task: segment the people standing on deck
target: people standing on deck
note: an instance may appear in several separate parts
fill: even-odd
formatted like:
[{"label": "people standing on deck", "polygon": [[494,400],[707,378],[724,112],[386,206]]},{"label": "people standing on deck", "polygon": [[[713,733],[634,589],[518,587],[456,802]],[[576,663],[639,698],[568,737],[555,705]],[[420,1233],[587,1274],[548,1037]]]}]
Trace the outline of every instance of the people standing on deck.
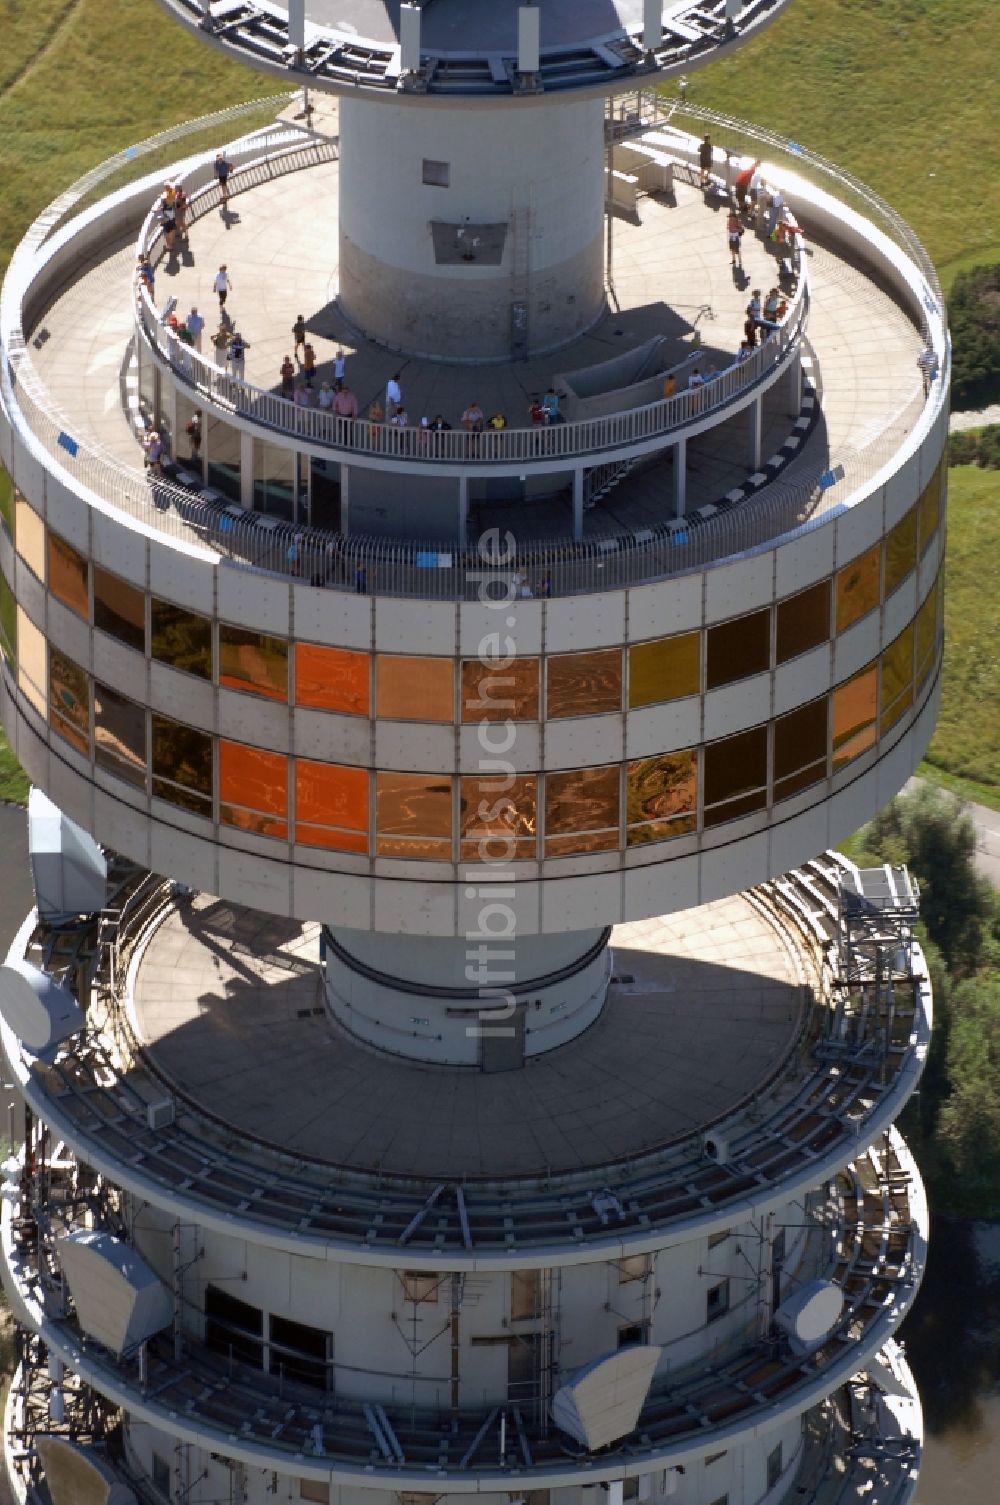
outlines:
[{"label": "people standing on deck", "polygon": [[698,149],[700,176],[700,187],[705,188],[711,183],[711,170],[713,162],[713,149],[710,135],[706,133]]},{"label": "people standing on deck", "polygon": [[727,232],[728,244],[732,266],[742,267],[741,243],[743,232],[743,227],[738,213],[731,209],[728,215],[727,224]]},{"label": "people standing on deck", "polygon": [[214,174],[220,188],[221,205],[226,206],[229,196],[228,182],[231,171],[231,165],[221,149],[216,155],[214,163]]}]

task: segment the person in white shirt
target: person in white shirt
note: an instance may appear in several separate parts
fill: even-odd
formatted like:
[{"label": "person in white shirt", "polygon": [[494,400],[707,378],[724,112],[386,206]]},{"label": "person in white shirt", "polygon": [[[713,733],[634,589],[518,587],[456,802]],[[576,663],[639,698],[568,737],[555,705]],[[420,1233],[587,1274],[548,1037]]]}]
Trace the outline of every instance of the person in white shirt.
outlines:
[{"label": "person in white shirt", "polygon": [[330,383],[324,382],[321,386],[318,396],[318,408],[329,411],[333,408],[335,395]]},{"label": "person in white shirt", "polygon": [[387,381],[386,392],[386,405],[390,423],[392,421],[397,410],[402,407],[402,394],[398,372]]},{"label": "person in white shirt", "polygon": [[338,350],[335,357],[334,364],[334,380],[335,384],[338,388],[342,386],[345,378],[346,364],[346,358],[343,350]]},{"label": "person in white shirt", "polygon": [[224,309],[228,293],[233,288],[228,276],[226,264],[222,264],[213,282],[213,289],[219,300],[220,311]]}]

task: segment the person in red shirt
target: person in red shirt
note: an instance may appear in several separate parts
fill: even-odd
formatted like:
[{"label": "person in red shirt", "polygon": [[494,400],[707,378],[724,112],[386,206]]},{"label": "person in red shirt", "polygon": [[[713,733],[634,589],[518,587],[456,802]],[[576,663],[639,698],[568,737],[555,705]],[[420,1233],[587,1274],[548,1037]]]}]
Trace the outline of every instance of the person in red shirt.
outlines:
[{"label": "person in red shirt", "polygon": [[748,200],[752,181],[761,166],[759,160],[755,160],[750,167],[740,172],[736,177],[734,186],[738,206],[741,211],[745,212],[748,208]]}]

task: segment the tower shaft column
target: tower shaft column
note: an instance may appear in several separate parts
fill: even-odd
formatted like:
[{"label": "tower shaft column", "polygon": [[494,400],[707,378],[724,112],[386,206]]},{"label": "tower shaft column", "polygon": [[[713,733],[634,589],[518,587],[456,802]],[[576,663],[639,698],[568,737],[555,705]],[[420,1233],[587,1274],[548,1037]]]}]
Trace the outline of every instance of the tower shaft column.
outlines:
[{"label": "tower shaft column", "polygon": [[370,337],[405,351],[450,359],[501,359],[544,352],[572,340],[600,317],[604,304],[603,247],[604,179],[603,101],[560,98],[557,105],[533,104],[435,109],[344,97],[340,105],[340,303],[347,317]]}]

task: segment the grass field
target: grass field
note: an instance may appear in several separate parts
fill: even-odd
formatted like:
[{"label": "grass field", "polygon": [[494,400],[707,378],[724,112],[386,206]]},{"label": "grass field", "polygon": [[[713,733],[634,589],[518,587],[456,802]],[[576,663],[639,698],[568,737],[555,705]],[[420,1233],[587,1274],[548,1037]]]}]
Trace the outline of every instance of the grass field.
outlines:
[{"label": "grass field", "polygon": [[[764,37],[727,60],[690,75],[689,99],[770,125],[841,164],[869,183],[910,220],[933,256],[946,284],[959,269],[1000,257],[1000,137],[993,124],[1000,96],[994,56],[996,0],[798,0]],[[180,120],[276,92],[275,80],[243,68],[185,34],[149,0],[0,0],[0,275],[27,223],[69,183],[107,156]],[[989,526],[990,497],[1000,491],[1000,478],[954,471],[949,549],[949,681],[931,768],[945,779],[973,778],[964,792],[1000,805],[1000,708],[996,687],[1000,623],[995,610],[982,613],[972,568],[999,534]],[[18,798],[20,786],[6,775],[17,764],[0,761],[0,797]]]},{"label": "grass field", "polygon": [[949,471],[948,536],[946,591],[946,642],[943,691],[939,723],[926,759],[930,769],[951,777],[960,776],[976,785],[962,792],[1000,809],[1000,595],[983,588],[982,561],[1000,557],[1000,473],[959,465]]}]

